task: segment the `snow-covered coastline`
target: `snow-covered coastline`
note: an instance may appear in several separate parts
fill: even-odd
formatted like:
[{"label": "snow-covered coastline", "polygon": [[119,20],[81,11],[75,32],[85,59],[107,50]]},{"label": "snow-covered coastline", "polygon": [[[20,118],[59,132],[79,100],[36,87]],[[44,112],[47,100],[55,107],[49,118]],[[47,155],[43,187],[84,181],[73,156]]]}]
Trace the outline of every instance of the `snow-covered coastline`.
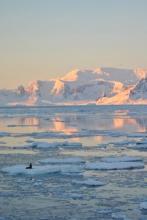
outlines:
[{"label": "snow-covered coastline", "polygon": [[123,104],[147,104],[147,80],[146,78],[147,74],[147,70],[139,69],[134,70],[132,69],[108,68],[99,68],[95,69],[78,70],[80,69],[73,70],[62,77],[55,79],[50,79],[47,81],[37,80],[29,83],[27,87],[22,86],[18,86],[17,89],[10,90],[6,89],[0,89],[0,106],[41,106],[64,105],[87,105],[91,104],[98,105]]}]

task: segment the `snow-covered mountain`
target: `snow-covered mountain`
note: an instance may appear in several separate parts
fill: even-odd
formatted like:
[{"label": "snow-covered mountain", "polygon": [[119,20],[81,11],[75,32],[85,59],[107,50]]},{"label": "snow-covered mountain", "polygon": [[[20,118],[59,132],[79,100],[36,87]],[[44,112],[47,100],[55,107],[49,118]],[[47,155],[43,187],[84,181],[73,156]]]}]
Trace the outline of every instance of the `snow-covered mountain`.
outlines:
[{"label": "snow-covered mountain", "polygon": [[142,79],[135,85],[129,86],[125,88],[119,93],[113,96],[109,97],[103,97],[97,100],[97,105],[102,104],[108,105],[113,104],[111,105],[118,104],[116,105],[125,104],[147,104],[147,77]]},{"label": "snow-covered mountain", "polygon": [[[135,70],[128,69],[108,68],[98,68],[94,70],[74,70],[68,73],[64,76],[60,78],[46,81],[42,81],[38,80],[30,83],[27,87],[20,86],[14,90],[0,90],[0,106],[17,105],[26,105],[30,106],[41,105],[52,105],[89,104],[116,104],[137,103],[139,99],[142,102],[147,99],[147,79],[145,78],[147,74],[146,70],[139,69]],[[139,79],[141,81],[138,83]]]}]

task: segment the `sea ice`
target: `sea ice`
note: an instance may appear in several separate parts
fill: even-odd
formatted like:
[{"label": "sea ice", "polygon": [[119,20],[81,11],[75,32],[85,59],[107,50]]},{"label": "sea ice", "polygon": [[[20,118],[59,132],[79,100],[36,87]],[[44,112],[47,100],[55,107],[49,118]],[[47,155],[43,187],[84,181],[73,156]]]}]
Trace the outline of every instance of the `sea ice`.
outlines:
[{"label": "sea ice", "polygon": [[76,180],[73,180],[72,183],[81,185],[90,186],[88,187],[92,186],[90,187],[94,186],[92,187],[96,186],[94,187],[98,186],[102,186],[106,185],[106,183],[98,181],[98,180],[91,179],[87,179],[87,180],[80,181]]},{"label": "sea ice", "polygon": [[82,147],[82,144],[79,142],[70,142],[66,141],[64,142],[54,142],[50,143],[46,142],[34,142],[30,145],[34,148],[38,148],[43,149],[51,148],[66,147]]},{"label": "sea ice", "polygon": [[62,132],[37,132],[29,133],[19,134],[15,134],[15,136],[28,136],[39,139],[50,138],[54,138],[65,139],[69,138],[84,137],[88,137],[99,136],[99,135],[115,137],[126,136],[127,134],[123,132],[116,132],[115,130],[115,132],[107,130],[89,130],[83,129],[77,132],[73,132],[72,134],[66,134]]},{"label": "sea ice", "polygon": [[139,132],[141,133],[137,132],[139,133],[128,134],[127,137],[132,138],[142,138],[146,137],[146,132]]},{"label": "sea ice", "polygon": [[147,140],[146,139],[142,139],[136,142],[137,145],[147,144]]},{"label": "sea ice", "polygon": [[41,166],[33,166],[33,168],[31,169],[26,169],[26,166],[24,165],[15,165],[13,166],[2,168],[2,171],[8,173],[12,175],[23,174],[39,175],[42,174],[53,173],[60,172],[60,171],[59,167],[49,166],[51,165]]},{"label": "sea ice", "polygon": [[39,162],[45,164],[75,164],[84,163],[86,162],[82,159],[78,157],[70,157],[66,158],[49,158],[40,160]]},{"label": "sea ice", "polygon": [[112,213],[112,219],[119,220],[129,220],[126,216],[125,214],[121,213]]},{"label": "sea ice", "polygon": [[71,195],[70,193],[68,197],[76,200],[77,199],[81,199],[79,200],[83,199],[83,196],[81,194],[77,193],[71,193]]},{"label": "sea ice", "polygon": [[142,161],[142,158],[137,157],[125,156],[120,156],[118,157],[110,157],[102,158],[102,161],[110,163],[119,162],[135,162]]},{"label": "sea ice", "polygon": [[83,170],[84,166],[80,165],[73,165],[66,164],[62,165],[53,165],[59,167],[61,173],[64,174],[68,174],[79,173],[83,172]]},{"label": "sea ice", "polygon": [[140,169],[144,168],[144,163],[142,162],[90,162],[86,164],[86,168],[90,170],[118,170],[133,169]]},{"label": "sea ice", "polygon": [[147,144],[143,144],[145,143],[141,144],[137,144],[136,146],[136,144],[129,147],[131,149],[137,150],[140,151],[146,151],[147,149]]},{"label": "sea ice", "polygon": [[144,202],[140,203],[140,209],[143,210],[147,211],[147,202]]},{"label": "sea ice", "polygon": [[32,169],[26,169],[26,166],[24,165],[15,165],[13,166],[2,168],[2,171],[8,173],[12,175],[22,174],[35,175],[48,174],[55,173],[59,172],[64,174],[71,173],[79,173],[83,171],[83,167],[82,166],[74,165],[76,166],[70,165],[45,165],[41,166],[37,165],[34,165]]}]

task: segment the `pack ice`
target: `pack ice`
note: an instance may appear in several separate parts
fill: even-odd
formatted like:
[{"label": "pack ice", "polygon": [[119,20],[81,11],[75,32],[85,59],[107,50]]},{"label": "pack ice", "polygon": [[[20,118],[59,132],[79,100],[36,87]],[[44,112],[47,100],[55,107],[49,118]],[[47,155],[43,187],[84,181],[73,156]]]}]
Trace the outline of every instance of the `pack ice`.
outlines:
[{"label": "pack ice", "polygon": [[120,157],[110,157],[102,158],[102,161],[96,162],[90,162],[86,163],[86,169],[93,170],[117,170],[134,169],[140,169],[144,168],[144,164],[141,158],[135,157],[124,156]]},{"label": "pack ice", "polygon": [[83,171],[83,167],[81,166],[75,165],[63,164],[65,165],[61,164],[63,165],[34,165],[32,169],[26,169],[26,166],[24,165],[16,165],[3,168],[2,167],[2,171],[11,175],[25,174],[26,175],[37,175],[46,174],[61,173],[65,174],[72,173],[79,173]]}]

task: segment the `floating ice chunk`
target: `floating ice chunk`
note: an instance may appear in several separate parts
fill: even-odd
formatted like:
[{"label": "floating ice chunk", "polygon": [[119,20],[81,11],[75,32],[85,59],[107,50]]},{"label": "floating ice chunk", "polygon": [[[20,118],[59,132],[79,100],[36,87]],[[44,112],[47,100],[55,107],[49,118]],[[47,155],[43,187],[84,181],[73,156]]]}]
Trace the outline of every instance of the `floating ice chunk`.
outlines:
[{"label": "floating ice chunk", "polygon": [[35,186],[40,186],[44,183],[42,181],[38,181],[33,184]]},{"label": "floating ice chunk", "polygon": [[31,169],[26,169],[26,166],[24,165],[13,165],[15,166],[5,167],[7,168],[2,168],[2,171],[8,173],[12,175],[23,174],[38,175],[42,174],[53,173],[60,172],[60,171],[59,167],[49,166],[51,165],[41,166],[33,166],[33,168]]},{"label": "floating ice chunk", "polygon": [[147,211],[147,202],[144,202],[140,203],[140,209],[143,211]]},{"label": "floating ice chunk", "polygon": [[57,143],[51,143],[53,144],[46,142],[34,142],[31,144],[33,148],[45,148],[43,149],[47,148],[56,147],[58,146]]},{"label": "floating ice chunk", "polygon": [[40,163],[55,164],[75,164],[84,163],[86,162],[82,159],[78,157],[69,157],[67,158],[51,158],[43,159],[39,161]]},{"label": "floating ice chunk", "polygon": [[147,140],[146,139],[142,139],[136,142],[137,145],[147,144]]},{"label": "floating ice chunk", "polygon": [[86,168],[92,170],[118,170],[133,169],[140,169],[144,168],[144,163],[142,162],[90,162],[86,164]]},{"label": "floating ice chunk", "polygon": [[[116,132],[115,130],[115,132],[107,130],[89,130],[83,129],[77,132],[73,132],[72,134],[66,134],[62,132],[39,132],[27,133],[21,134],[21,135],[22,137],[22,135],[25,136],[29,136],[35,138],[41,139],[48,138],[59,138],[63,139],[63,138],[67,139],[67,138],[84,137],[90,137],[99,135],[108,136],[118,137],[121,136],[126,136],[127,134],[123,132]],[[16,134],[19,136],[20,134]]]},{"label": "floating ice chunk", "polygon": [[22,174],[35,175],[48,174],[55,173],[59,172],[64,174],[71,173],[79,173],[83,171],[83,166],[74,165],[76,166],[70,165],[44,165],[42,166],[36,165],[32,167],[34,168],[30,169],[26,169],[26,166],[24,165],[15,165],[13,166],[2,168],[2,171],[8,173],[12,175]]},{"label": "floating ice chunk", "polygon": [[79,142],[70,142],[64,141],[66,142],[54,142],[50,143],[46,142],[34,142],[30,145],[34,148],[39,148],[43,149],[50,148],[67,147],[82,147],[82,144]]},{"label": "floating ice chunk", "polygon": [[119,220],[129,220],[126,216],[125,214],[121,213],[112,213],[112,219]]},{"label": "floating ice chunk", "polygon": [[118,157],[107,157],[102,159],[102,161],[110,163],[115,162],[133,162],[142,161],[142,158],[137,157],[125,156],[120,156]]},{"label": "floating ice chunk", "polygon": [[75,180],[71,182],[75,184],[83,185],[91,187],[93,186],[94,187],[103,186],[106,184],[104,183],[96,180],[90,179],[85,180],[81,181]]},{"label": "floating ice chunk", "polygon": [[63,164],[65,165],[58,165],[60,166],[56,165],[53,166],[57,166],[60,168],[60,172],[63,174],[68,174],[79,173],[83,172],[83,170],[84,166],[80,165],[73,165],[65,164],[67,165]]},{"label": "floating ice chunk", "polygon": [[83,199],[83,196],[81,194],[75,193],[71,193],[70,195],[69,193],[69,198],[76,199],[81,199],[79,200]]}]

